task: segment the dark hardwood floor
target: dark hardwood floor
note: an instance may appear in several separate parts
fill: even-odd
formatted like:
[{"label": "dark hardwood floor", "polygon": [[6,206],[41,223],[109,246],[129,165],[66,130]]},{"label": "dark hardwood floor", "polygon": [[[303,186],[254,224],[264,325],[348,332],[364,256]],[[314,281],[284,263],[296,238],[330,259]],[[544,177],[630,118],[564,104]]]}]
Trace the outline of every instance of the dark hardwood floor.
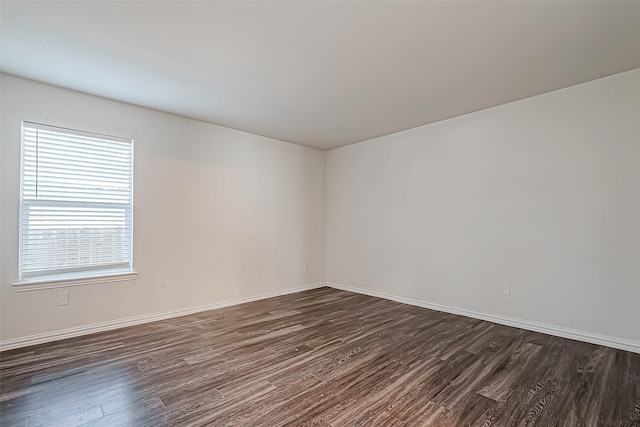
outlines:
[{"label": "dark hardwood floor", "polygon": [[520,426],[640,426],[640,355],[554,337],[327,288],[267,300],[6,352],[0,354],[0,425],[5,426],[200,426]]}]

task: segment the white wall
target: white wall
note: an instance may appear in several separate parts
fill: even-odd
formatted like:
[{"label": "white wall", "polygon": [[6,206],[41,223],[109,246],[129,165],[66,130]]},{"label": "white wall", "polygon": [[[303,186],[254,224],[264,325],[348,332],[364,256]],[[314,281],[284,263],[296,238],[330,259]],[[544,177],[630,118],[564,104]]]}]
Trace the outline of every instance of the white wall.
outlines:
[{"label": "white wall", "polygon": [[[465,309],[543,323],[640,342],[640,69],[615,76],[332,151],[325,154],[320,151],[5,75],[1,75],[0,214],[0,340],[7,340],[101,322],[254,296],[324,281]],[[15,293],[11,284],[17,280],[17,240],[20,125],[21,119],[124,136],[135,135],[135,269],[140,272],[137,281],[70,287],[70,306],[56,306],[57,289]],[[512,283],[512,296],[500,296],[500,282]],[[326,211],[326,276],[325,271],[325,207]]]},{"label": "white wall", "polygon": [[[327,152],[327,280],[331,282],[447,306],[552,325],[640,343],[640,69]],[[500,283],[511,282],[511,297],[500,295]]]},{"label": "white wall", "polygon": [[[260,295],[324,281],[325,252],[324,243],[325,152],[42,84],[3,74],[1,78],[2,104],[1,177],[1,323],[0,336],[3,341],[95,323]],[[21,119],[108,134],[135,137],[134,267],[140,274],[135,281],[91,285],[70,288],[70,305],[56,306],[57,289],[15,293],[12,287],[17,278],[20,130]],[[302,270],[305,263],[309,264],[309,272]]]}]

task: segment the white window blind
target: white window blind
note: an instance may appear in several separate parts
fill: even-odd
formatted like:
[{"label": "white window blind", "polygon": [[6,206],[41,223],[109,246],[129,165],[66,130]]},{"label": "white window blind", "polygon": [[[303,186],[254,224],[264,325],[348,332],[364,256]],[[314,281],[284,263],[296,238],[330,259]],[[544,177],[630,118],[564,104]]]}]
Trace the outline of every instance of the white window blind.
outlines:
[{"label": "white window blind", "polygon": [[132,271],[133,140],[65,129],[27,122],[23,122],[22,145],[20,233],[20,279],[54,275],[58,277],[81,277],[110,272]]}]

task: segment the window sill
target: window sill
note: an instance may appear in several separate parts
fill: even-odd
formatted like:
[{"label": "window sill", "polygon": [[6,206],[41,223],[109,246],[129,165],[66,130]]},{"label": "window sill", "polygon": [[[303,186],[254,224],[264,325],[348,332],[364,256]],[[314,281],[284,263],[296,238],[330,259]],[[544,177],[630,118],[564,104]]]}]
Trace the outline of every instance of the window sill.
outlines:
[{"label": "window sill", "polygon": [[93,276],[73,278],[66,278],[44,277],[29,279],[14,283],[12,285],[15,292],[21,292],[68,287],[89,285],[133,280],[137,278],[138,272],[128,272],[106,273]]}]

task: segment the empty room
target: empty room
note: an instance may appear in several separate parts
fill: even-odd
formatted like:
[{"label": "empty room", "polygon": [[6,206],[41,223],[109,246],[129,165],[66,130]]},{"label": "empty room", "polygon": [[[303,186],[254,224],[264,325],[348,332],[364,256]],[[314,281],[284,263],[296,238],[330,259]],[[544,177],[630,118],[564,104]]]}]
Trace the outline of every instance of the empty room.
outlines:
[{"label": "empty room", "polygon": [[640,2],[436,1],[0,1],[0,426],[407,426],[640,426]]}]

